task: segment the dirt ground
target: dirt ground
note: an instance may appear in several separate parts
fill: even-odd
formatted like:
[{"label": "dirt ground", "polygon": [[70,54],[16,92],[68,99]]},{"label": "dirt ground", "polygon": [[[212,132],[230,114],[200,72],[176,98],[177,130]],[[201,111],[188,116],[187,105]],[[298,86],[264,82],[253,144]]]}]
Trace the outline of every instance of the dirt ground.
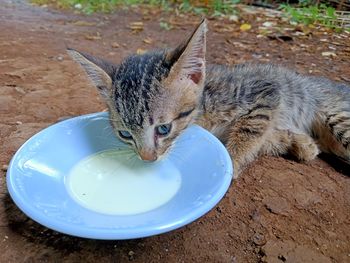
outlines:
[{"label": "dirt ground", "polygon": [[[350,169],[336,162],[317,159],[308,164],[302,164],[283,158],[263,157],[252,164],[231,186],[223,200],[210,212],[192,224],[172,232],[148,238],[125,241],[106,241],[82,239],[61,234],[45,228],[29,219],[19,211],[8,196],[5,181],[5,166],[19,146],[33,134],[64,117],[100,111],[105,108],[94,88],[90,86],[80,68],[69,59],[65,52],[67,46],[72,47],[119,62],[125,56],[137,51],[159,47],[173,46],[192,30],[199,18],[190,16],[178,17],[156,11],[122,10],[110,15],[85,16],[46,8],[31,6],[21,1],[1,0],[0,7],[0,163],[2,167],[0,181],[0,262],[244,262],[350,262]],[[302,28],[281,33],[278,28],[267,37],[259,36],[259,26],[273,18],[246,14],[245,18],[252,26],[251,30],[241,31],[238,23],[217,19],[209,21],[208,46],[208,62],[234,64],[249,60],[280,63],[304,73],[324,76],[350,83],[350,35]],[[133,33],[131,22],[143,21],[143,31]],[[170,21],[173,30],[165,30],[160,27],[160,21]]]}]

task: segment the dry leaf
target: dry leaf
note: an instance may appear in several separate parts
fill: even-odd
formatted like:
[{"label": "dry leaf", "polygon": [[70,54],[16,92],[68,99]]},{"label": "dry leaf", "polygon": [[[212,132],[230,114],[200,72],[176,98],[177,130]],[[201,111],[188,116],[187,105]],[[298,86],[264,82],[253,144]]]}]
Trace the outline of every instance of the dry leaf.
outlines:
[{"label": "dry leaf", "polygon": [[222,33],[231,32],[235,31],[235,26],[227,25],[218,24],[214,24],[214,31],[217,32]]},{"label": "dry leaf", "polygon": [[139,55],[141,55],[147,52],[147,50],[139,48],[140,49],[137,49],[136,53]]},{"label": "dry leaf", "polygon": [[147,21],[152,19],[152,16],[151,16],[147,14],[148,15],[144,15],[142,18],[142,20],[143,20]]},{"label": "dry leaf", "polygon": [[114,48],[118,48],[121,46],[116,42],[114,42],[110,45]]},{"label": "dry leaf", "polygon": [[79,20],[74,22],[71,24],[78,26],[96,26],[96,23],[95,22],[91,22]]},{"label": "dry leaf", "polygon": [[97,31],[96,35],[85,35],[85,39],[90,40],[100,40],[101,38],[99,31],[98,33]]},{"label": "dry leaf", "polygon": [[144,25],[143,22],[132,22],[129,24],[129,28],[134,32],[139,32],[143,30],[144,29]]},{"label": "dry leaf", "polygon": [[325,51],[327,52],[322,52],[322,56],[329,57],[336,57],[337,55],[333,52]]},{"label": "dry leaf", "polygon": [[251,29],[251,25],[246,23],[245,23],[241,25],[240,28],[241,31],[246,31]]},{"label": "dry leaf", "polygon": [[147,44],[152,44],[153,42],[154,41],[150,38],[148,37],[144,39],[143,38],[143,42]]}]

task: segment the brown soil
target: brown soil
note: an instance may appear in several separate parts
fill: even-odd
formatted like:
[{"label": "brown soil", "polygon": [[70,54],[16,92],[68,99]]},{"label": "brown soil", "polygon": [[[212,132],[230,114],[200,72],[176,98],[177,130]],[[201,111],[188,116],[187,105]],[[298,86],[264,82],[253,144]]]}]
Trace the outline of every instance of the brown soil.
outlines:
[{"label": "brown soil", "polygon": [[[85,16],[32,6],[18,1],[3,0],[0,9],[0,140],[1,150],[0,163],[3,168],[0,179],[0,262],[122,262],[126,261],[147,262],[350,262],[350,187],[349,168],[333,161],[333,166],[318,158],[307,165],[282,158],[263,157],[252,164],[238,180],[234,181],[224,199],[210,212],[192,224],[172,232],[148,238],[126,241],[103,241],[83,239],[64,235],[47,229],[32,221],[19,211],[8,196],[5,181],[5,165],[23,142],[33,134],[64,117],[100,111],[105,108],[94,88],[89,85],[84,74],[65,54],[66,45],[119,62],[123,57],[140,49],[150,49],[156,47],[172,46],[192,30],[193,26],[200,19],[190,16],[177,17],[154,11],[119,11],[111,15]],[[232,64],[250,60],[280,63],[296,69],[300,72],[326,76],[335,80],[350,81],[349,54],[349,34],[334,34],[330,32],[303,28],[286,32],[288,36],[277,38],[279,30],[268,37],[257,38],[258,26],[274,18],[246,14],[245,19],[253,25],[250,31],[241,32],[238,24],[224,20],[211,20],[209,24],[208,47],[208,62]],[[143,31],[133,33],[128,24],[137,21],[143,21]],[[161,18],[170,21],[174,27],[170,32],[160,28],[159,22]],[[332,52],[337,55],[328,55],[321,52]]]}]

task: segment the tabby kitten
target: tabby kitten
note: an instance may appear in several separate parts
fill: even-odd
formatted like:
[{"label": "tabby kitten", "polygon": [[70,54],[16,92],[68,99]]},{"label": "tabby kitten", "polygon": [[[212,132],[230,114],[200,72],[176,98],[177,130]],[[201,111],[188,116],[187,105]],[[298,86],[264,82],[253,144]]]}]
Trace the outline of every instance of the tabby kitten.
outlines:
[{"label": "tabby kitten", "polygon": [[196,123],[210,131],[224,143],[234,160],[235,176],[239,174],[245,166],[259,155],[266,154],[279,155],[290,153],[302,162],[314,159],[320,151],[332,153],[350,164],[350,87],[322,78],[304,76],[279,66],[256,64],[244,64],[231,67],[215,65],[206,65],[205,57],[206,51],[206,23],[204,19],[189,38],[173,50],[160,50],[128,57],[119,66],[71,49],[67,50],[74,60],[80,63],[107,103],[110,113],[110,120],[117,136],[122,140],[131,145],[143,160],[153,161],[166,152],[179,134],[191,123]]}]

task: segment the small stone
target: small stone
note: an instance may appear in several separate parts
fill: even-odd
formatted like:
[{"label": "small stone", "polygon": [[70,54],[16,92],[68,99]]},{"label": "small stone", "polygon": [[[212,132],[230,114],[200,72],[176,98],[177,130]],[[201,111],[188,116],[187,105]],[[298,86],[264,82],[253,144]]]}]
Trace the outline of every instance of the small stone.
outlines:
[{"label": "small stone", "polygon": [[283,215],[288,215],[291,211],[291,207],[288,201],[282,197],[266,197],[268,198],[264,198],[263,202],[268,211],[272,212],[271,213]]},{"label": "small stone", "polygon": [[25,94],[26,92],[23,88],[16,86],[15,89],[18,93]]},{"label": "small stone", "polygon": [[252,240],[254,243],[255,244],[259,246],[264,246],[262,245],[266,244],[266,240],[264,236],[265,235],[259,234],[261,233],[257,233],[253,236]]},{"label": "small stone", "polygon": [[266,27],[271,27],[275,24],[274,23],[267,21],[263,23],[263,26]]},{"label": "small stone", "polygon": [[229,18],[230,21],[237,22],[239,21],[239,17],[236,15],[230,15]]}]

